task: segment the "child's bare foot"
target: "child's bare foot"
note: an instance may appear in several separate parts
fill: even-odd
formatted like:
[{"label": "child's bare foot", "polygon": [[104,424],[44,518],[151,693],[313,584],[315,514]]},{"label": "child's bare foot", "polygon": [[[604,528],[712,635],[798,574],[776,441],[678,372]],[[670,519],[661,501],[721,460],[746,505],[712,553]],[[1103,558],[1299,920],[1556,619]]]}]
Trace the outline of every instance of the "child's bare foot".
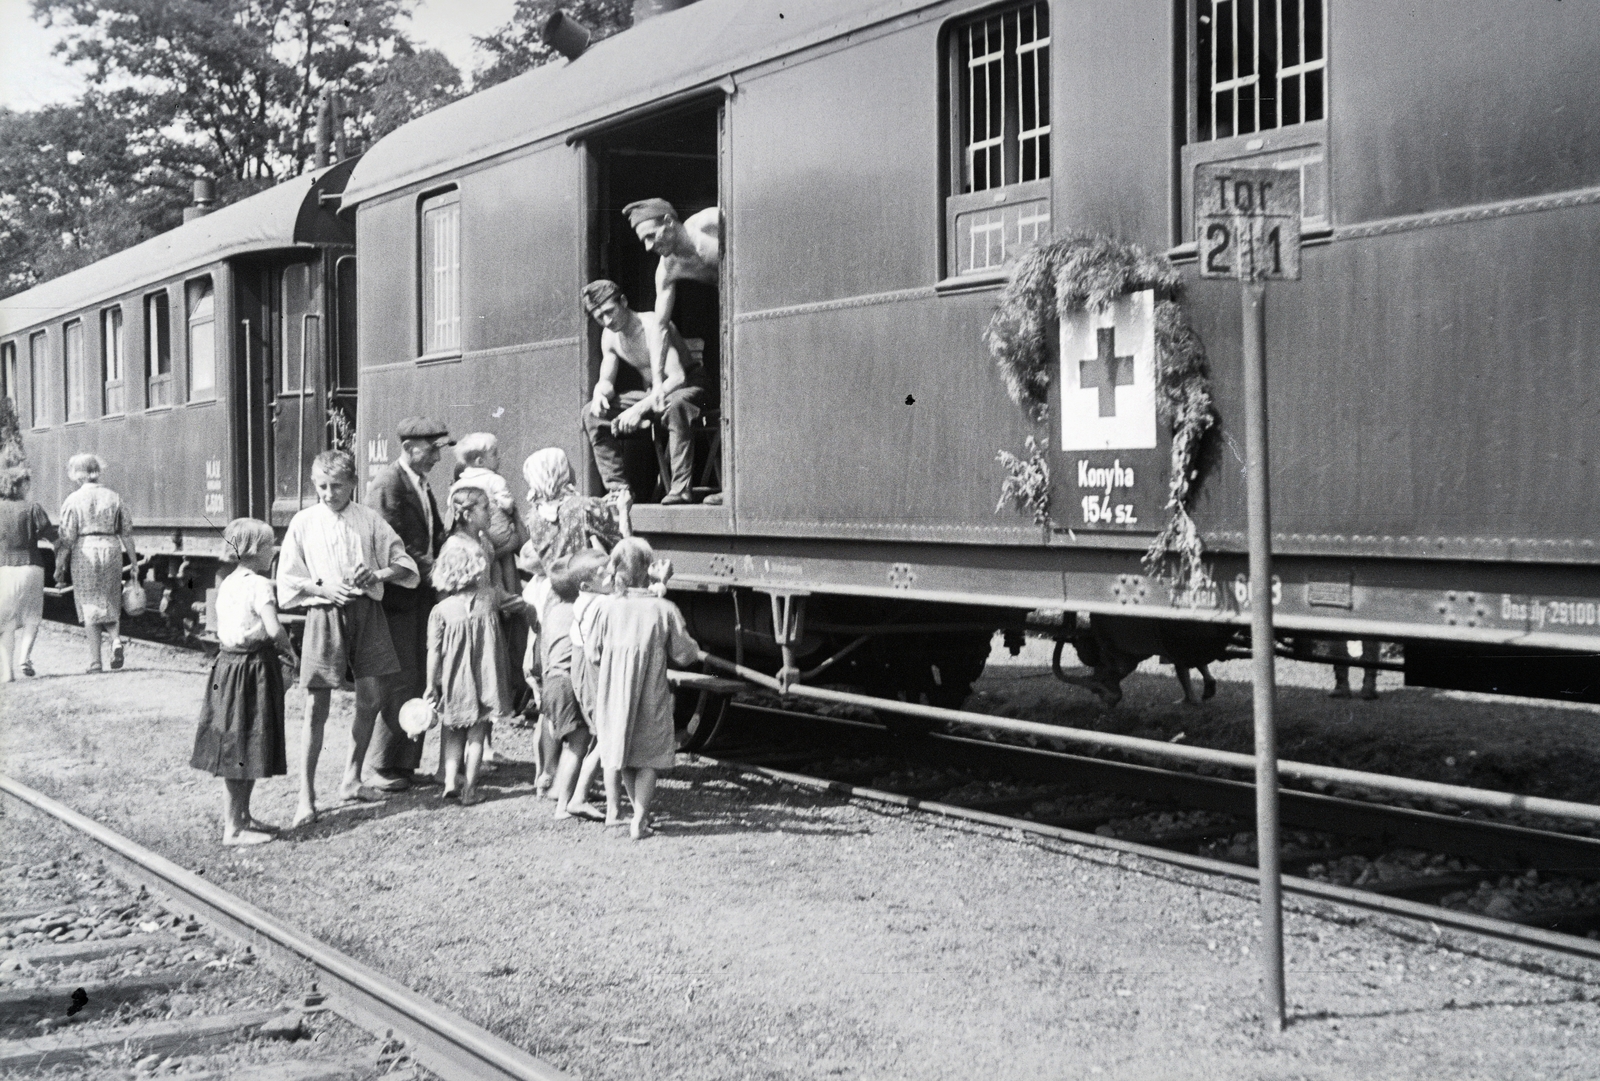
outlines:
[{"label": "child's bare foot", "polygon": [[314,805],[308,802],[302,802],[299,806],[290,828],[296,828],[316,822],[318,818],[318,813]]},{"label": "child's bare foot", "polygon": [[470,787],[464,787],[461,792],[459,797],[459,801],[462,806],[471,806],[479,802],[481,798],[474,788]]},{"label": "child's bare foot", "polygon": [[364,785],[357,784],[343,786],[340,791],[341,799],[346,802],[381,802],[383,798],[382,794]]},{"label": "child's bare foot", "polygon": [[272,824],[262,822],[252,817],[247,820],[246,827],[250,830],[260,832],[275,833],[281,831],[282,827]]},{"label": "child's bare foot", "polygon": [[224,833],[223,844],[227,846],[242,846],[266,843],[274,839],[273,834],[250,829],[241,829]]},{"label": "child's bare foot", "polygon": [[641,840],[653,835],[654,831],[648,823],[648,822],[640,818],[635,818],[630,825],[630,837],[635,841]]},{"label": "child's bare foot", "polygon": [[593,821],[603,821],[607,817],[597,808],[583,800],[573,800],[566,805],[565,810],[569,816],[582,818]]}]

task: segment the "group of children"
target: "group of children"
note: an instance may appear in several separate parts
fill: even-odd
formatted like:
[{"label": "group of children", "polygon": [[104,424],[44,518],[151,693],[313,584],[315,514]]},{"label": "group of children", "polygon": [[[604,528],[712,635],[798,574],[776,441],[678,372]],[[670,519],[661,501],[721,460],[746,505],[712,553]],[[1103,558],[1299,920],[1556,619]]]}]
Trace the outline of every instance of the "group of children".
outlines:
[{"label": "group of children", "polygon": [[[444,798],[473,805],[492,724],[515,716],[513,638],[527,638],[521,664],[540,714],[538,795],[555,799],[557,819],[600,818],[609,826],[623,826],[621,795],[625,789],[631,802],[630,836],[647,837],[657,771],[673,765],[676,737],[668,666],[688,666],[704,659],[676,607],[663,596],[672,569],[641,539],[625,537],[607,554],[598,545],[522,563],[532,578],[522,585],[516,571],[517,508],[499,471],[494,439],[467,437],[458,449],[466,466],[449,492],[449,533],[428,575],[437,598],[428,619],[426,689],[422,699],[406,703],[401,714],[440,728],[440,771]],[[237,518],[225,527],[223,560],[235,567],[219,585],[215,610],[219,652],[208,681],[191,764],[225,780],[224,844],[263,844],[278,831],[250,815],[250,797],[255,780],[287,773],[284,700],[287,669],[306,692],[297,826],[316,819],[314,778],[332,689],[354,677],[357,707],[342,794],[346,799],[378,798],[359,783],[362,761],[386,692],[386,679],[401,671],[381,607],[384,585],[412,586],[421,581],[416,563],[383,517],[354,500],[356,465],[348,452],[318,454],[311,471],[319,503],[296,514],[278,552],[272,527],[258,519]],[[279,617],[280,605],[304,608],[303,656],[297,655]],[[598,811],[586,797],[596,771],[604,771],[605,812]]]}]

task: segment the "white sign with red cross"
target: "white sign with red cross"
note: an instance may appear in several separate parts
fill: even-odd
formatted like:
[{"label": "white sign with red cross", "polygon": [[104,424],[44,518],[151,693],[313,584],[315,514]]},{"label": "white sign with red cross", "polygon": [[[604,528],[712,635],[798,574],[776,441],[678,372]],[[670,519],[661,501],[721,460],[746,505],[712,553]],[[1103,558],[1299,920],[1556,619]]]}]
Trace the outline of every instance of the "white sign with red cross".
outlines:
[{"label": "white sign with red cross", "polygon": [[1146,290],[1124,295],[1100,313],[1081,313],[1060,323],[1061,450],[1069,451],[1148,449],[1157,447],[1153,309],[1153,290]]}]

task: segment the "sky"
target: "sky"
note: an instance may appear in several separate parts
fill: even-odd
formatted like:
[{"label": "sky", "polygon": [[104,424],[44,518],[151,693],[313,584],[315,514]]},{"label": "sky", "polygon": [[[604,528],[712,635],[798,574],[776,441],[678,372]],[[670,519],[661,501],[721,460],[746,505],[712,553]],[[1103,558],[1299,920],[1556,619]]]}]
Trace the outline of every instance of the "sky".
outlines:
[{"label": "sky", "polygon": [[[31,19],[31,0],[0,0],[0,104],[21,111],[74,99],[83,89],[82,79],[50,52],[59,36]],[[471,36],[484,34],[510,20],[515,0],[422,0],[416,5],[410,27],[411,35],[421,46],[438,48],[466,75],[474,65]]]}]

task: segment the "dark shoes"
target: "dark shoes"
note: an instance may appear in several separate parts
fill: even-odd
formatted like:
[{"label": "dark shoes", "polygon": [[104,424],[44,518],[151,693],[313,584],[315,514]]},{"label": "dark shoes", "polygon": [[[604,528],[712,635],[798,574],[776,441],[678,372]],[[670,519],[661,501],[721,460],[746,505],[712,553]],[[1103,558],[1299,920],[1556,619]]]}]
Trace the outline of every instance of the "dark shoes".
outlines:
[{"label": "dark shoes", "polygon": [[398,775],[380,775],[365,783],[368,787],[385,792],[394,792],[405,791],[411,787],[412,782],[404,776]]},{"label": "dark shoes", "polygon": [[669,493],[662,498],[661,505],[680,505],[689,504],[693,501],[687,496]]}]

